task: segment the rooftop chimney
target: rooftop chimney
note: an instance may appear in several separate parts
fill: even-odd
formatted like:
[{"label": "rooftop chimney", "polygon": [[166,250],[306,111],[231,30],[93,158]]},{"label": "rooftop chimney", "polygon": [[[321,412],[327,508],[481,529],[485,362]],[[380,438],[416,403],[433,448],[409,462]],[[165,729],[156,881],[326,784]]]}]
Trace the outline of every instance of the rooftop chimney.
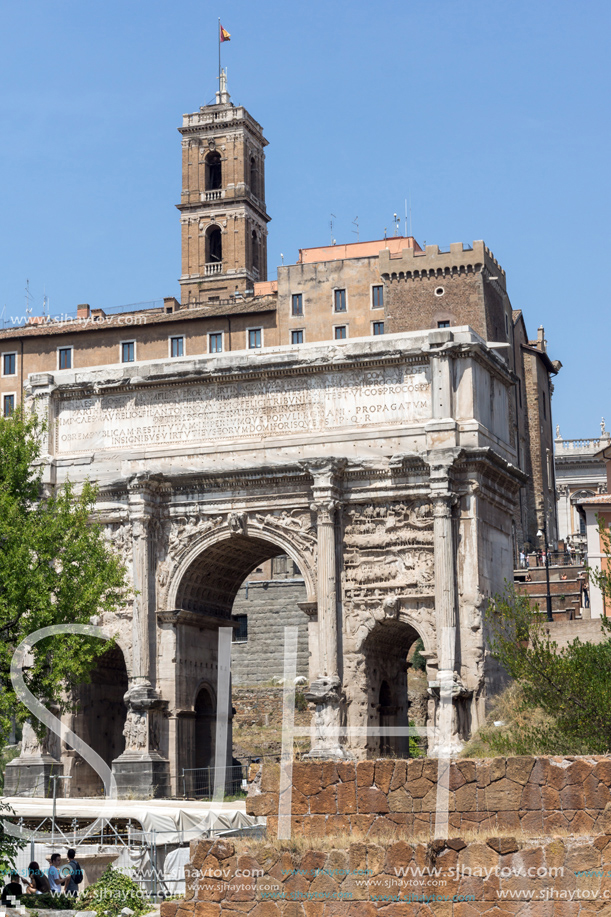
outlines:
[{"label": "rooftop chimney", "polygon": [[86,319],[90,317],[90,304],[78,304],[77,307],[77,319]]}]

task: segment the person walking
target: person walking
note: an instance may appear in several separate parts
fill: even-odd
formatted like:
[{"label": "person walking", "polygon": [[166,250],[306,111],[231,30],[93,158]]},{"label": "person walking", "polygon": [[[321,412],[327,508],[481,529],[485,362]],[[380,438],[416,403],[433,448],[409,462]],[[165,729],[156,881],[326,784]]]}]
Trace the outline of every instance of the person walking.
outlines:
[{"label": "person walking", "polygon": [[524,569],[526,564],[526,560],[525,555],[523,551],[520,551],[519,559],[520,569]]},{"label": "person walking", "polygon": [[75,850],[71,848],[67,850],[68,864],[65,868],[64,889],[65,894],[70,895],[74,897],[78,897],[78,887],[83,880],[83,872],[81,866],[75,858],[76,854]]}]

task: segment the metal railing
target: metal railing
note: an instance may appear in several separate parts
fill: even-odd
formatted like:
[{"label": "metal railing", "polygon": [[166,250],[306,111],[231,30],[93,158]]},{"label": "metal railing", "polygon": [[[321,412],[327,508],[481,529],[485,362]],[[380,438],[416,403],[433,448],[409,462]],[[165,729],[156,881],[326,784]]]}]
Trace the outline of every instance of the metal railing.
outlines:
[{"label": "metal railing", "polygon": [[[212,799],[215,791],[215,767],[204,767],[206,768],[182,769],[183,794],[185,798]],[[225,768],[225,775],[224,796],[235,796],[246,795],[245,787],[247,780],[248,766],[241,764]]]}]

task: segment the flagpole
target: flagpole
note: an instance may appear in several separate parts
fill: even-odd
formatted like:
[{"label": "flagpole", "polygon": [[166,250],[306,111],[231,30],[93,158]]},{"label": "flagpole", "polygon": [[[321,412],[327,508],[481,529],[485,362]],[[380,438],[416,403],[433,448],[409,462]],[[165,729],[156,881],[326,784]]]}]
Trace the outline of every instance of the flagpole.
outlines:
[{"label": "flagpole", "polygon": [[219,16],[218,23],[218,41],[219,63],[219,77],[218,75],[219,83],[219,94],[221,87],[221,21]]}]

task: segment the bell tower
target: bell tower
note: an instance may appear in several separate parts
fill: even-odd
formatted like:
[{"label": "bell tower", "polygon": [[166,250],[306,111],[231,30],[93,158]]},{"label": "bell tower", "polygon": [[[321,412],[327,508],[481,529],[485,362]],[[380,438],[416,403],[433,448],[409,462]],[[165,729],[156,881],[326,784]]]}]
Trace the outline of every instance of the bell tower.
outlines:
[{"label": "bell tower", "polygon": [[226,72],[222,71],[215,103],[200,108],[198,112],[184,115],[182,127],[182,184],[181,203],[177,206],[181,213],[182,251],[181,300],[184,304],[228,299],[236,293],[252,292],[254,282],[267,280],[267,224],[270,220],[265,205],[265,140],[261,127],[242,106],[234,106],[227,91]]}]

